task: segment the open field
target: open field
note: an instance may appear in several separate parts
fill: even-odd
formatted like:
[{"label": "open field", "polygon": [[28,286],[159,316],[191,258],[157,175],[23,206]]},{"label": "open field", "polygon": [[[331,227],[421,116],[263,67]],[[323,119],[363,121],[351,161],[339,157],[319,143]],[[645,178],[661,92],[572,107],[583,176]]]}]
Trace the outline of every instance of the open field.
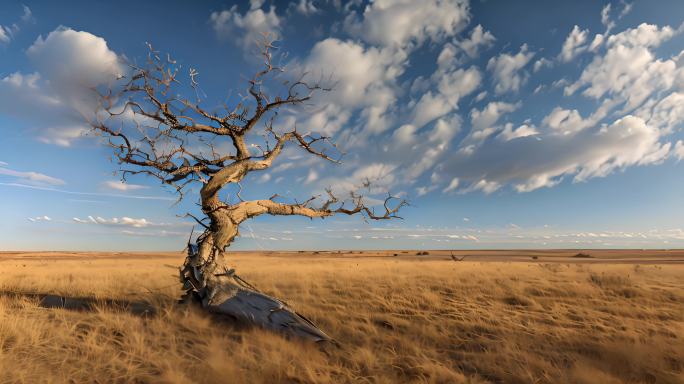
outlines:
[{"label": "open field", "polygon": [[[281,383],[397,383],[401,382],[434,383],[684,383],[684,251],[597,251],[454,251],[455,262],[448,251],[429,251],[428,255],[415,256],[416,251],[322,252],[238,252],[233,256],[240,275],[267,293],[283,298],[341,343],[322,349],[257,329],[241,329],[227,322],[218,322],[197,309],[176,305],[175,300],[180,294],[176,268],[183,260],[182,254],[118,253],[0,252],[0,382],[40,382]],[[70,298],[95,298],[100,301],[90,310],[43,308],[38,294],[55,294]],[[143,314],[137,309],[150,307],[152,313]]]}]

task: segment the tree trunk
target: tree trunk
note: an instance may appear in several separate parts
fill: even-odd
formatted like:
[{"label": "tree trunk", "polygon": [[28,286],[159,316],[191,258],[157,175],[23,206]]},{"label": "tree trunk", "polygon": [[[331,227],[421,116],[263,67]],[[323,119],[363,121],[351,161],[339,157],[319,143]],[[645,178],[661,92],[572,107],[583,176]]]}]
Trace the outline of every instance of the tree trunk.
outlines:
[{"label": "tree trunk", "polygon": [[[331,338],[306,318],[296,312],[282,301],[261,292],[238,276],[233,269],[229,269],[225,259],[224,248],[215,246],[214,237],[225,240],[225,232],[219,234],[209,229],[198,238],[197,244],[188,244],[188,255],[180,272],[181,281],[186,292],[183,301],[193,301],[201,303],[202,307],[211,312],[228,316],[239,322],[254,325],[290,336],[297,337],[316,342],[334,342]],[[234,236],[228,235],[231,241]]]}]

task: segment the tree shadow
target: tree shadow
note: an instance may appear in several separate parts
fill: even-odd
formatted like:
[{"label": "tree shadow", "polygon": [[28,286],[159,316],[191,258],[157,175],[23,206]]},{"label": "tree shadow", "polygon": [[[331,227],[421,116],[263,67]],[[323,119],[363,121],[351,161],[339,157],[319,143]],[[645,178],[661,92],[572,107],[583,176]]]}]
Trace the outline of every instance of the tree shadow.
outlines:
[{"label": "tree shadow", "polygon": [[75,311],[90,312],[94,312],[98,308],[106,307],[126,312],[134,315],[143,317],[154,315],[159,311],[149,302],[140,300],[141,301],[88,297],[70,297],[45,293],[0,291],[0,296],[14,298],[25,298],[37,301],[39,307],[52,309],[57,308]]}]

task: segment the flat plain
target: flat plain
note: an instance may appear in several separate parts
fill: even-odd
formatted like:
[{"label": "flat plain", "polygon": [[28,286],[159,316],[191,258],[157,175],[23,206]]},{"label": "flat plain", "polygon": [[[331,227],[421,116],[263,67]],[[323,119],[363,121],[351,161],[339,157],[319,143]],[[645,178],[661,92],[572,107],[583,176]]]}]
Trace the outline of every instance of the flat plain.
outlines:
[{"label": "flat plain", "polygon": [[[265,292],[280,297],[336,339],[339,345],[322,347],[288,339],[263,330],[243,327],[208,315],[199,309],[176,303],[181,293],[176,272],[184,257],[181,253],[0,252],[0,382],[35,383],[89,382],[186,383],[675,383],[684,383],[684,250],[599,250],[429,251],[398,251],[234,252],[232,258],[239,275]],[[54,299],[64,299],[65,309],[54,306]],[[88,306],[66,304],[88,302]]]}]

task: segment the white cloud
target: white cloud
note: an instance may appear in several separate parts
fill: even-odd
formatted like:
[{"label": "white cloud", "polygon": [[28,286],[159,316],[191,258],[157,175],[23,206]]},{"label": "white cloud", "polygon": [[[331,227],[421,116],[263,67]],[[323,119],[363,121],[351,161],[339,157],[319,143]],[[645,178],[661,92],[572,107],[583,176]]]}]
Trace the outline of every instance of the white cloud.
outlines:
[{"label": "white cloud", "polygon": [[313,0],[299,0],[299,3],[291,3],[290,6],[294,8],[295,11],[303,15],[308,16],[321,12],[315,5]]},{"label": "white cloud", "polygon": [[[612,9],[612,5],[613,4],[609,3],[602,8],[601,15],[601,23],[605,26],[606,30],[606,35],[616,26],[615,22],[611,19],[610,14]],[[623,5],[623,9],[620,12],[618,16],[618,20],[621,19],[631,11],[633,4],[631,3],[627,3],[624,1],[619,2]]]},{"label": "white cloud", "polygon": [[501,188],[501,184],[497,182],[484,179],[482,179],[476,182],[475,182],[463,191],[463,193],[467,193],[477,191],[481,191],[486,194],[490,194],[496,191]]},{"label": "white cloud", "polygon": [[588,47],[588,51],[594,52],[603,44],[604,40],[604,35],[602,34],[595,34],[594,38]]},{"label": "white cloud", "polygon": [[561,52],[559,56],[560,60],[564,62],[568,62],[574,59],[578,55],[583,52],[587,50],[587,46],[585,45],[589,32],[588,30],[582,30],[576,25],[575,25],[566,39],[562,47]]},{"label": "white cloud", "polygon": [[315,170],[311,169],[308,174],[306,179],[304,182],[304,184],[309,184],[317,180],[319,176],[318,174]]},{"label": "white cloud", "polygon": [[454,105],[463,97],[473,92],[480,84],[482,76],[476,67],[471,67],[465,70],[459,69],[452,71],[447,71],[439,76],[438,87],[439,92],[446,98],[448,102]]},{"label": "white cloud", "polygon": [[601,22],[606,28],[606,34],[610,32],[615,25],[615,24],[610,18],[611,5],[609,2],[603,9],[602,7],[601,16]]},{"label": "white cloud", "polygon": [[423,196],[431,192],[437,188],[437,186],[436,185],[433,185],[429,186],[421,186],[416,188],[416,192],[418,197]]},{"label": "white cloud", "polygon": [[542,121],[543,125],[550,128],[552,132],[565,135],[573,134],[591,126],[597,122],[592,119],[583,119],[579,112],[576,110],[566,110],[556,106]]},{"label": "white cloud", "polygon": [[270,173],[265,173],[259,177],[258,182],[261,183],[265,183],[271,180],[272,177]]},{"label": "white cloud", "polygon": [[664,133],[668,134],[673,132],[675,128],[681,127],[684,123],[684,93],[680,92],[673,92],[657,102],[652,109],[646,109],[643,111],[648,119],[648,124],[657,127]]},{"label": "white cloud", "polygon": [[513,140],[519,138],[531,136],[538,135],[539,133],[536,128],[532,125],[525,124],[521,125],[517,128],[513,129],[513,123],[508,123],[504,125],[504,130],[498,136],[502,138],[507,141]]},{"label": "white cloud", "polygon": [[39,37],[27,51],[29,59],[38,72],[24,74],[17,72],[0,79],[0,113],[15,117],[29,125],[28,128],[38,132],[35,136],[42,142],[64,146],[69,146],[76,139],[81,137],[89,128],[85,126],[83,117],[94,113],[96,105],[89,87],[113,81],[119,75],[126,72],[126,68],[115,53],[108,49],[106,41],[87,32],[80,32],[61,27],[52,32],[45,38]]},{"label": "white cloud", "polygon": [[301,116],[297,123],[305,129],[330,135],[334,134],[347,124],[355,111],[360,109],[360,117],[367,133],[380,133],[387,129],[389,125],[386,114],[387,110],[396,100],[395,80],[403,71],[403,55],[398,57],[389,51],[371,47],[367,48],[358,43],[329,38],[317,43],[312,49],[307,59],[302,64],[301,72],[309,71],[311,77],[318,79],[320,74],[331,75],[336,84],[334,91],[319,95],[316,102],[321,107],[307,116]]},{"label": "white cloud", "polygon": [[[107,197],[131,199],[144,200],[177,201],[177,199],[172,197],[152,196],[147,196],[124,194],[103,193],[89,192],[84,192],[60,189],[44,185],[40,185],[37,183],[0,182],[0,185],[10,187],[35,190],[71,195],[82,196],[88,196]],[[78,200],[82,202],[87,200]]]},{"label": "white cloud", "polygon": [[18,181],[16,180],[27,182],[33,185],[39,186],[44,185],[64,185],[65,183],[63,180],[40,173],[31,171],[18,171],[5,167],[8,165],[5,163],[0,164],[0,165],[0,176],[7,176],[12,177],[14,181]]},{"label": "white cloud", "polygon": [[48,222],[53,220],[50,217],[46,216],[39,216],[37,217],[30,217],[27,219],[31,222]]},{"label": "white cloud", "polygon": [[519,103],[514,104],[503,102],[490,102],[481,110],[473,108],[471,112],[471,119],[473,131],[480,131],[488,128],[492,128],[504,114],[512,112],[520,107]]},{"label": "white cloud", "polygon": [[466,70],[459,69],[452,72],[440,73],[436,92],[429,91],[424,94],[415,106],[414,111],[413,125],[418,128],[458,108],[458,103],[461,98],[471,93],[477,89],[481,81],[482,77],[478,69],[473,66]]},{"label": "white cloud", "polygon": [[637,165],[657,164],[666,158],[671,145],[659,143],[660,132],[657,128],[648,126],[641,117],[627,116],[610,124],[592,129],[585,129],[573,135],[546,136],[540,141],[529,138],[524,138],[508,141],[492,140],[479,150],[468,155],[457,153],[445,161],[445,171],[473,184],[466,191],[479,190],[492,191],[507,183],[512,183],[518,192],[525,192],[544,187],[554,186],[566,176],[573,176],[573,180],[577,182],[585,181],[595,177],[603,177],[619,169]]},{"label": "white cloud", "polygon": [[152,237],[156,238],[161,237],[173,237],[177,238],[183,236],[187,236],[187,232],[174,231],[160,230],[156,231],[152,231],[146,230],[147,231],[129,230],[122,230],[121,233],[128,236],[141,237]]},{"label": "white cloud", "polygon": [[536,61],[535,62],[533,66],[533,72],[537,72],[543,69],[544,68],[549,68],[553,66],[553,62],[545,58],[541,58]]},{"label": "white cloud", "polygon": [[623,45],[637,47],[657,47],[663,42],[668,40],[673,37],[676,31],[672,28],[668,26],[661,28],[655,25],[643,23],[635,28],[631,28],[617,34],[612,35],[608,37],[607,44],[611,46],[618,46]]},{"label": "white cloud", "polygon": [[653,25],[641,24],[637,28],[633,28],[607,38],[605,54],[596,56],[592,62],[585,68],[577,81],[565,88],[565,94],[570,95],[580,89],[585,88],[582,94],[588,97],[606,100],[605,95],[610,96],[616,104],[625,103],[625,111],[630,111],[642,104],[654,91],[671,88],[675,80],[677,71],[677,63],[672,59],[664,60],[656,59],[651,49],[673,36],[674,30],[668,27],[659,28]]},{"label": "white cloud", "polygon": [[280,37],[281,23],[281,19],[276,13],[276,7],[270,6],[268,12],[263,11],[261,1],[250,0],[250,9],[242,15],[238,10],[237,4],[229,9],[218,12],[213,12],[210,16],[210,22],[214,30],[219,37],[224,39],[233,38],[237,38],[237,43],[246,49],[253,47],[264,39],[264,34],[268,34],[270,39],[277,39]]},{"label": "white cloud", "polygon": [[460,183],[460,180],[457,178],[453,178],[446,188],[445,186],[445,188],[441,191],[444,193],[446,193],[454,191],[457,189]]},{"label": "white cloud", "polygon": [[676,142],[676,144],[673,153],[678,162],[684,159],[684,141],[680,140]]},{"label": "white cloud", "polygon": [[70,147],[75,140],[85,137],[88,131],[88,128],[83,126],[75,126],[73,127],[51,127],[44,129],[42,133],[36,138],[40,141],[47,144],[51,144],[63,147]]},{"label": "white cloud", "polygon": [[147,186],[135,184],[126,183],[121,181],[107,181],[103,183],[106,188],[124,192],[129,191],[144,189],[148,188]]},{"label": "white cloud", "polygon": [[111,82],[119,75],[125,73],[126,69],[116,54],[108,48],[107,42],[102,38],[87,32],[77,31],[67,28],[59,28],[48,34],[46,38],[39,36],[35,42],[27,49],[27,55],[40,74],[50,81],[51,86],[61,91],[60,96],[63,96],[63,92],[77,88],[78,96],[82,95],[82,88],[99,84],[105,84]]},{"label": "white cloud", "polygon": [[348,32],[372,44],[401,49],[411,49],[421,45],[426,41],[438,42],[459,32],[466,26],[469,19],[468,2],[464,0],[428,0],[419,2],[411,0],[377,0],[366,6],[361,16],[355,13],[350,14],[345,21],[345,27]]},{"label": "white cloud", "polygon": [[[390,187],[394,185],[396,181],[393,171],[396,167],[395,165],[383,163],[371,163],[362,166],[354,171],[351,175],[344,177],[332,176],[320,180],[320,185],[329,186],[337,196],[346,196],[349,192],[362,190],[368,196],[376,194],[384,194],[388,192]],[[365,186],[370,183],[368,187]]]},{"label": "white cloud", "polygon": [[167,226],[168,224],[159,223],[155,223],[148,220],[144,218],[140,218],[122,217],[120,218],[114,217],[110,219],[106,219],[98,216],[88,216],[87,219],[82,219],[75,217],[73,219],[74,222],[81,224],[89,224],[111,226],[121,226],[137,228],[155,227],[162,226]]},{"label": "white cloud", "polygon": [[534,56],[534,52],[528,52],[527,44],[523,44],[517,54],[502,53],[496,57],[492,57],[487,64],[487,69],[491,71],[495,81],[495,93],[500,94],[508,92],[517,92],[526,81],[529,76],[523,69]]},{"label": "white cloud", "polygon": [[618,20],[622,18],[630,12],[631,12],[633,5],[633,3],[627,3],[623,1],[622,4],[624,4],[624,8],[623,9],[618,16]]},{"label": "white cloud", "polygon": [[486,31],[479,23],[471,32],[469,38],[454,41],[453,44],[446,44],[439,56],[438,62],[443,62],[447,60],[454,60],[457,51],[463,52],[470,58],[477,58],[481,49],[487,48],[492,46],[496,39],[490,31]]}]

